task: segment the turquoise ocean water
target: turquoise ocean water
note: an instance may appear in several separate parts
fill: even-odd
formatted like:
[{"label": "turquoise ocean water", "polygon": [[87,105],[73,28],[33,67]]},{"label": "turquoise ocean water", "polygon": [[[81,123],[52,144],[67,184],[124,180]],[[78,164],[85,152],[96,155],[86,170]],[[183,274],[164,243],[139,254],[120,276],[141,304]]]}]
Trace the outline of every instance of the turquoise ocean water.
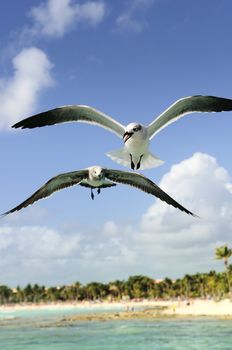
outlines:
[{"label": "turquoise ocean water", "polygon": [[0,313],[0,350],[7,350],[98,350],[135,350],[193,350],[232,350],[232,321],[206,318],[182,319],[159,319],[152,321],[139,320],[98,322],[94,321],[86,322],[77,322],[64,326],[60,326],[57,322],[62,318],[73,313],[77,314],[77,310],[55,311],[42,310],[44,311],[15,312],[14,315],[7,313]]}]

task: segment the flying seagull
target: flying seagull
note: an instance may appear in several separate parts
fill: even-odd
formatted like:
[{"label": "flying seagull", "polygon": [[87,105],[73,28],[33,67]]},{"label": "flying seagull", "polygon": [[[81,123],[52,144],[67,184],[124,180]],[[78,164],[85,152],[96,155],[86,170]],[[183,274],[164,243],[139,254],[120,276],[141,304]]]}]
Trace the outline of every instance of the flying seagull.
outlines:
[{"label": "flying seagull", "polygon": [[125,126],[115,120],[109,116],[89,106],[79,105],[72,105],[55,108],[32,116],[21,121],[12,126],[14,128],[32,128],[39,127],[67,122],[84,122],[97,125],[107,129],[123,139],[125,145],[122,149],[106,153],[114,161],[125,166],[129,166],[133,169],[143,169],[155,167],[164,163],[149,151],[149,141],[161,130],[184,115],[196,112],[211,112],[232,111],[232,100],[219,97],[195,95],[197,96],[186,97],[178,100],[161,114],[147,126],[134,122]]},{"label": "flying seagull", "polygon": [[137,173],[127,172],[103,168],[99,166],[93,166],[86,169],[61,174],[54,177],[47,182],[27,199],[17,206],[1,215],[6,215],[22,209],[41,199],[49,196],[54,192],[74,185],[78,185],[91,188],[91,198],[94,199],[93,189],[97,189],[99,195],[101,188],[114,186],[118,183],[130,185],[155,196],[176,208],[177,208],[184,212],[193,216],[196,216],[173,199],[154,183],[144,176]]}]

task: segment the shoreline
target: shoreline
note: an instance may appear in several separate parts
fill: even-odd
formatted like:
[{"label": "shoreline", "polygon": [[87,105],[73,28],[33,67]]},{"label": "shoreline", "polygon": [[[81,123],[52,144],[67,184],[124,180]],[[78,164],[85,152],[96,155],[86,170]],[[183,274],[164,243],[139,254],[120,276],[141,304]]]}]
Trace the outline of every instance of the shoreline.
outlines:
[{"label": "shoreline", "polygon": [[[217,302],[212,300],[190,299],[192,300],[176,301],[169,300],[167,301],[161,301],[149,300],[135,301],[109,302],[88,302],[58,303],[24,304],[4,305],[0,306],[0,313],[6,313],[22,311],[53,310],[58,310],[63,311],[72,309],[77,311],[80,310],[87,309],[85,315],[91,310],[91,312],[100,309],[102,310],[102,315],[106,311],[113,311],[111,312],[107,312],[108,315],[115,314],[117,319],[121,313],[121,317],[131,318],[140,317],[144,318],[145,315],[154,316],[219,316],[232,317],[232,302],[228,299]],[[81,317],[85,317],[83,313]]]},{"label": "shoreline", "polygon": [[149,307],[149,306],[153,307],[161,304],[166,302],[160,301],[143,300],[139,301],[131,300],[130,301],[108,302],[106,301],[102,302],[98,301],[94,302],[90,301],[78,302],[60,302],[38,303],[32,303],[12,304],[0,305],[0,312],[22,311],[39,310],[57,310],[74,309],[78,310],[79,309],[105,309],[109,310],[110,309],[114,309],[118,308],[123,310],[124,309],[140,307]]}]

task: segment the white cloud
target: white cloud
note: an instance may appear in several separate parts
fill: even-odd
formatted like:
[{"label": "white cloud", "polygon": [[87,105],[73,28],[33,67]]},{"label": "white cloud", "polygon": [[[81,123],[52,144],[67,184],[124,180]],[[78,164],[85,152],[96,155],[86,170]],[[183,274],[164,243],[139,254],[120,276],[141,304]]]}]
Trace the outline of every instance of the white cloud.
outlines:
[{"label": "white cloud", "polygon": [[40,93],[42,89],[50,86],[54,83],[51,74],[52,64],[44,52],[36,47],[24,48],[17,56],[15,56],[12,62],[14,71],[12,76],[8,78],[2,78],[0,81],[0,112],[1,116],[0,123],[0,128],[7,128],[22,117],[24,117],[31,113],[35,107]]},{"label": "white cloud", "polygon": [[114,221],[107,221],[103,226],[103,233],[107,235],[111,235],[113,236],[117,234],[118,228]]},{"label": "white cloud", "polygon": [[30,283],[60,284],[65,283],[71,283],[77,280],[85,281],[96,280],[103,280],[112,274],[116,277],[120,272],[121,266],[124,262],[126,266],[133,266],[135,254],[119,237],[109,237],[109,239],[104,239],[104,234],[99,233],[94,240],[84,232],[74,231],[72,233],[47,227],[30,225],[19,227],[6,220],[4,226],[0,227],[0,252],[1,258],[0,262],[1,276],[1,283],[13,286],[18,284],[23,285]]},{"label": "white cloud", "polygon": [[47,227],[37,226],[22,226],[16,230],[12,225],[7,227],[2,227],[0,230],[0,250],[5,249],[12,245],[14,249],[13,255],[17,255],[22,260],[26,258],[29,259],[51,259],[70,258],[77,248],[79,244],[80,239],[78,235],[74,235],[67,240],[60,233],[55,230]]},{"label": "white cloud", "polygon": [[180,203],[201,217],[194,218],[158,200],[144,213],[137,225],[127,225],[112,221],[106,222],[103,227],[93,232],[73,227],[56,230],[46,227],[31,225],[20,227],[19,219],[15,222],[8,217],[0,229],[1,280],[10,284],[33,282],[52,284],[69,283],[79,280],[84,283],[93,280],[103,281],[126,278],[133,274],[144,274],[158,278],[167,276],[172,277],[180,277],[187,273],[194,273],[222,267],[221,263],[214,259],[214,252],[216,247],[225,243],[232,245],[231,233],[232,229],[232,196],[230,190],[232,185],[230,176],[226,170],[218,165],[216,159],[209,155],[197,152],[193,156],[172,167],[168,173],[163,177],[159,185]]},{"label": "white cloud", "polygon": [[116,19],[116,23],[117,27],[121,30],[126,30],[132,32],[140,32],[143,30],[144,26],[144,22],[136,19],[132,17],[133,16],[129,13],[123,13]]},{"label": "white cloud", "polygon": [[[21,52],[12,59],[13,73],[10,77],[0,77],[0,110],[1,114],[0,125],[0,129],[7,128],[22,117],[34,111],[40,92],[43,88],[51,86],[54,82],[51,75],[52,64],[49,60],[45,52],[35,47],[28,47],[21,50]],[[86,1],[81,4],[75,1],[69,0],[48,0],[31,9],[29,15],[34,21],[31,26],[26,26],[15,35],[15,41],[11,42],[5,51],[5,56],[13,55],[18,47],[28,46],[32,41],[42,35],[53,37],[61,37],[69,30],[79,23],[90,26],[95,26],[102,21],[106,13],[106,6],[103,0],[93,1]]]},{"label": "white cloud", "polygon": [[121,13],[116,19],[116,27],[121,31],[125,31],[138,33],[143,31],[147,26],[147,24],[146,20],[142,18],[144,12],[152,6],[154,2],[154,0],[131,0],[128,5],[124,12]]},{"label": "white cloud", "polygon": [[[48,283],[56,281],[59,281],[59,272],[61,268],[62,277],[64,278],[65,274],[63,270],[65,268],[67,273],[70,262],[74,261],[78,252],[81,238],[78,234],[65,236],[58,231],[47,227],[37,226],[25,226],[21,227],[9,226],[0,227],[0,250],[2,258],[0,264],[3,275],[2,283],[8,283],[15,286],[18,283],[26,285],[29,281],[34,282],[39,281],[45,281]],[[74,264],[72,268],[77,268]]]},{"label": "white cloud", "polygon": [[87,1],[82,4],[77,3],[71,0],[48,0],[47,2],[43,2],[37,7],[33,7],[30,12],[30,15],[33,19],[35,23],[33,28],[31,28],[31,32],[35,35],[41,35],[41,34],[52,37],[62,37],[66,32],[74,27],[78,23],[82,23],[87,24],[91,26],[95,26],[102,21],[105,15],[106,9],[105,3],[102,1]]},{"label": "white cloud", "polygon": [[191,157],[172,167],[169,173],[164,176],[159,185],[180,203],[200,216],[198,219],[187,216],[169,206],[165,206],[159,201],[152,205],[144,215],[141,221],[140,235],[137,235],[137,243],[147,255],[163,263],[163,271],[158,271],[163,274],[170,275],[176,275],[199,270],[209,269],[213,266],[219,265],[213,259],[215,247],[225,242],[231,243],[230,233],[232,228],[232,196],[228,189],[231,185],[231,180],[227,171],[218,165],[216,159],[206,154],[196,153]]}]

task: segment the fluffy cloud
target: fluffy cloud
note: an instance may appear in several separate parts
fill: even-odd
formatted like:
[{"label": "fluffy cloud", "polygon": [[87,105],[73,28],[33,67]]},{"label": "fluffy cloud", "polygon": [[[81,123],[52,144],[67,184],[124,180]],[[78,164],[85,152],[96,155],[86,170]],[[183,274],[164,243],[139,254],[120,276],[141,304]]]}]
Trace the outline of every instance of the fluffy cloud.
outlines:
[{"label": "fluffy cloud", "polygon": [[2,283],[8,283],[12,285],[19,283],[25,285],[30,281],[35,282],[37,281],[50,283],[59,281],[59,277],[57,276],[60,272],[64,281],[65,281],[65,267],[66,273],[69,269],[69,264],[75,261],[77,253],[79,249],[80,241],[80,236],[76,234],[67,236],[63,235],[58,231],[47,227],[37,226],[31,226],[15,227],[11,225],[0,227],[0,249],[3,259],[1,259],[0,264],[3,275]]},{"label": "fluffy cloud", "polygon": [[13,286],[18,284],[24,285],[29,282],[34,283],[56,284],[69,283],[79,280],[83,281],[98,280],[104,280],[113,275],[115,278],[119,275],[123,263],[126,266],[133,266],[135,262],[135,254],[129,247],[129,241],[126,245],[122,238],[112,235],[106,238],[104,233],[99,232],[97,236],[91,237],[91,233],[82,232],[78,229],[67,232],[66,230],[52,229],[46,226],[28,225],[22,226],[12,225],[12,221],[10,220],[0,227],[0,255],[1,253],[0,267],[2,272],[1,277],[1,283]]},{"label": "fluffy cloud", "polygon": [[89,25],[94,26],[101,22],[105,15],[106,7],[103,1],[87,1],[82,4],[75,3],[71,0],[48,0],[47,2],[42,3],[37,7],[31,8],[30,15],[35,22],[34,26],[31,30],[34,34],[41,35],[41,34],[52,37],[62,37],[66,32],[74,27],[78,23],[84,23]]},{"label": "fluffy cloud", "polygon": [[[32,112],[36,105],[40,93],[43,88],[50,86],[54,83],[51,74],[52,64],[49,60],[45,52],[35,47],[23,48],[20,53],[15,56],[12,61],[13,69],[13,73],[11,77],[0,77],[0,110],[1,114],[0,129],[6,128],[20,118]],[[87,1],[81,4],[70,0],[48,0],[31,9],[29,15],[34,21],[31,26],[25,26],[17,35],[17,43],[13,41],[5,51],[9,53],[15,52],[16,47],[22,47],[30,43],[39,36],[43,35],[51,37],[61,37],[69,30],[79,23],[86,25],[95,26],[103,20],[106,12],[106,7],[104,1]]]},{"label": "fluffy cloud", "polygon": [[158,262],[163,264],[163,272],[167,275],[176,275],[179,273],[196,272],[198,270],[210,269],[217,264],[213,262],[214,251],[215,247],[227,241],[230,245],[231,239],[230,234],[232,227],[232,198],[230,190],[231,186],[231,179],[227,171],[218,165],[216,159],[206,154],[196,153],[190,158],[172,167],[169,173],[164,176],[159,185],[172,196],[185,206],[200,216],[197,220],[182,214],[169,206],[165,206],[158,201],[150,207],[141,219],[140,234],[136,238],[138,246],[143,248],[147,255],[154,258]]},{"label": "fluffy cloud", "polygon": [[145,11],[153,5],[154,1],[155,0],[130,0],[129,5],[124,12],[119,15],[116,19],[116,25],[119,30],[133,32],[138,33],[144,30],[144,29],[147,25],[147,21],[142,18],[141,17],[141,13]]},{"label": "fluffy cloud", "polygon": [[132,32],[140,32],[143,30],[144,26],[145,25],[143,21],[139,21],[138,19],[132,17],[130,13],[122,13],[116,20],[116,24],[119,30],[126,30]]},{"label": "fluffy cloud", "polygon": [[32,112],[36,105],[40,93],[42,89],[50,86],[54,83],[51,74],[52,65],[45,53],[41,50],[35,47],[34,47],[24,49],[14,58],[12,62],[14,70],[12,77],[8,78],[4,78],[0,80],[0,111],[1,115],[0,124],[0,128],[6,128],[19,119],[26,116]]},{"label": "fluffy cloud", "polygon": [[167,276],[172,277],[180,277],[187,273],[208,271],[221,266],[214,258],[214,248],[227,242],[231,246],[232,218],[232,210],[231,179],[226,169],[219,166],[215,158],[209,155],[201,153],[196,153],[191,157],[172,167],[168,173],[164,175],[159,185],[183,205],[200,216],[199,218],[192,217],[158,200],[144,213],[136,226],[122,224],[112,221],[106,222],[102,228],[97,229],[93,232],[87,229],[81,231],[79,227],[63,228],[59,230],[33,225],[27,226],[19,227],[20,216],[15,223],[9,216],[0,230],[1,280],[10,284],[32,282],[49,283],[69,283],[79,280],[84,283],[93,280],[102,281],[125,278],[133,274],[145,274],[158,278]]}]

